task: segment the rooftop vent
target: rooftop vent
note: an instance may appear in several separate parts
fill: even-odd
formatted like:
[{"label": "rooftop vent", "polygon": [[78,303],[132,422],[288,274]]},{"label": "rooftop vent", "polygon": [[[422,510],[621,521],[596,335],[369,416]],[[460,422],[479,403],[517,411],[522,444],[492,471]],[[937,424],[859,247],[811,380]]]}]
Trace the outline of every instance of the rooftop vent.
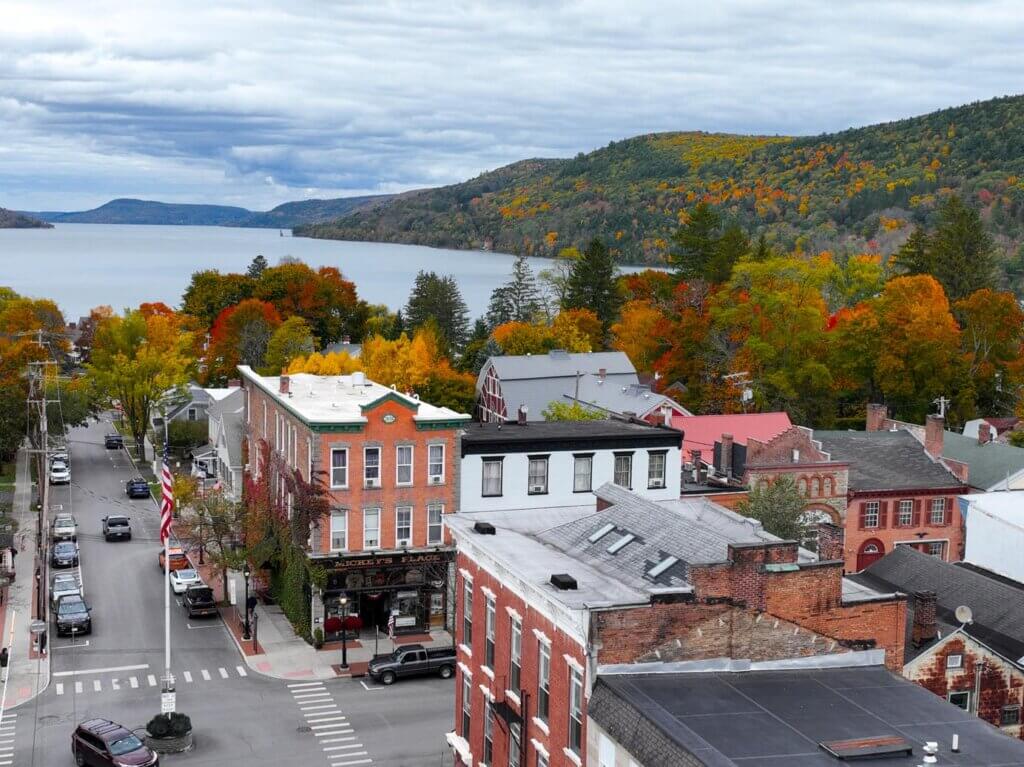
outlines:
[{"label": "rooftop vent", "polygon": [[594,543],[615,529],[615,524],[610,523],[603,526],[593,533],[593,534],[587,538],[590,543]]},{"label": "rooftop vent", "polygon": [[567,351],[563,349],[554,349],[549,351],[549,355],[551,358],[562,359],[567,359],[569,355]]},{"label": "rooftop vent", "polygon": [[493,524],[486,522],[479,521],[474,524],[473,530],[478,534],[485,535],[495,535],[496,531]]},{"label": "rooftop vent", "polygon": [[648,575],[653,578],[656,578],[662,574],[679,561],[677,557],[672,556],[668,556],[648,571]]},{"label": "rooftop vent", "polygon": [[610,546],[608,547],[607,552],[611,554],[616,554],[637,537],[633,533],[628,533]]},{"label": "rooftop vent", "polygon": [[351,374],[352,386],[366,386],[366,380],[365,373],[361,371],[356,371]]},{"label": "rooftop vent", "polygon": [[857,760],[895,756],[911,756],[913,752],[912,744],[903,738],[896,736],[878,736],[862,738],[834,741],[819,742],[820,747],[832,756],[840,760]]},{"label": "rooftop vent", "polygon": [[578,585],[576,579],[571,576],[572,575],[562,573],[564,574],[552,574],[550,578],[550,583],[558,589],[561,590],[576,590]]}]

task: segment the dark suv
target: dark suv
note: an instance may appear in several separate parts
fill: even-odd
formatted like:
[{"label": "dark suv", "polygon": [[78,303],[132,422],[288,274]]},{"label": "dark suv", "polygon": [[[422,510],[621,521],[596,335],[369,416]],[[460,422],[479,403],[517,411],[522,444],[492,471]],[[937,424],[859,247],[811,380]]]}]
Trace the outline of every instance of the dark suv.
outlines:
[{"label": "dark suv", "polygon": [[135,767],[156,767],[159,763],[158,755],[150,749],[133,733],[125,727],[105,719],[91,719],[78,725],[71,737],[71,750],[78,767],[93,766],[98,767],[117,766],[121,765]]},{"label": "dark suv", "polygon": [[126,483],[126,493],[129,499],[144,498],[151,498],[149,483],[142,477],[138,477],[130,480]]},{"label": "dark suv", "polygon": [[123,447],[124,443],[122,435],[118,434],[106,434],[104,442],[106,449],[119,449]]},{"label": "dark suv", "polygon": [[111,515],[104,518],[102,528],[104,537],[106,541],[118,540],[122,539],[131,541],[132,535],[129,518],[122,515]]},{"label": "dark suv", "polygon": [[77,567],[79,563],[79,554],[77,544],[71,541],[61,541],[53,545],[51,551],[51,565],[56,568],[63,567]]},{"label": "dark suv", "polygon": [[91,634],[91,615],[89,607],[79,594],[61,596],[58,600],[55,611],[56,632],[57,636]]}]

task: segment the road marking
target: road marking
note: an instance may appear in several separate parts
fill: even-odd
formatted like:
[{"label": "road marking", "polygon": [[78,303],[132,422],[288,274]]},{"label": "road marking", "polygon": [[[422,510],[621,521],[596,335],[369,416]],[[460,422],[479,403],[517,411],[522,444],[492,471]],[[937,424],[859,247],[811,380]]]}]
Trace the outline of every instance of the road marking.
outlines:
[{"label": "road marking", "polygon": [[[324,751],[327,752],[339,750],[347,750],[357,748],[364,748],[363,744],[359,743],[354,743],[354,744],[331,746],[322,747]],[[343,754],[339,756],[347,756],[347,754]]]},{"label": "road marking", "polygon": [[100,692],[102,691],[102,687],[101,680],[97,679],[98,680],[94,680],[93,687],[95,692]]},{"label": "road marking", "polygon": [[139,664],[127,666],[100,668],[86,669],[71,671],[55,672],[50,675],[56,677],[91,675],[113,672],[139,670],[149,668],[149,664]]},{"label": "road marking", "polygon": [[190,623],[186,623],[187,628],[191,630],[210,629],[220,628],[220,624],[208,624],[196,626],[191,625]]},{"label": "road marking", "polygon": [[190,671],[185,671],[184,670],[183,675],[185,682],[190,683],[193,681],[192,676]]},{"label": "road marking", "polygon": [[309,702],[313,699],[331,699],[331,694],[326,691],[318,691],[320,692],[305,693],[300,695],[296,694],[292,694],[297,703],[302,703]]},{"label": "road marking", "polygon": [[156,678],[154,675],[150,674],[151,675],[147,675],[147,681],[150,687],[156,686]]},{"label": "road marking", "polygon": [[63,695],[64,693],[64,687],[62,683],[56,683],[55,688],[56,686],[56,694],[59,695]]},{"label": "road marking", "polygon": [[323,686],[322,682],[316,681],[318,682],[296,683],[288,684],[287,687],[290,688],[319,687]]},{"label": "road marking", "polygon": [[224,667],[220,667],[218,670],[222,679],[228,679],[229,675],[228,676],[228,672]]},{"label": "road marking", "polygon": [[[83,642],[77,642],[72,644],[64,645],[56,645],[51,649],[67,649],[85,647],[89,646],[91,640],[86,640]],[[55,676],[59,674],[54,674]]]},{"label": "road marking", "polygon": [[365,681],[360,680],[360,683],[365,690],[369,692],[376,691],[381,691],[385,688],[378,686],[370,687],[366,685]]},{"label": "road marking", "polygon": [[324,724],[330,722],[340,722],[347,721],[347,716],[334,714],[329,712],[320,712],[322,713],[306,714],[309,724]]},{"label": "road marking", "polygon": [[323,709],[336,708],[336,704],[332,703],[327,704],[313,705],[300,705],[300,710],[309,711],[319,709]]},{"label": "road marking", "polygon": [[129,683],[131,688],[134,689],[138,688],[139,684],[137,679],[134,675],[129,678]]},{"label": "road marking", "polygon": [[209,681],[211,680],[211,676],[208,670],[202,668],[201,672],[202,678],[203,676],[204,681]]},{"label": "road marking", "polygon": [[349,723],[337,723],[333,724],[311,725],[311,730],[324,729],[324,732],[314,732],[313,734],[318,737],[322,737],[330,735],[336,735],[351,734],[354,732]]},{"label": "road marking", "polygon": [[[351,767],[352,765],[367,764],[372,763],[372,759],[367,758],[367,759],[352,760],[341,762],[332,762],[331,767]],[[366,750],[361,752],[354,752],[350,754],[346,754],[345,756],[362,756],[367,754]]]},{"label": "road marking", "polygon": [[236,669],[239,675],[239,676],[243,677],[247,676],[247,673],[243,666],[238,665],[240,666],[236,666]]},{"label": "road marking", "polygon": [[115,679],[111,679],[111,683],[112,687],[113,690],[118,691],[122,688],[120,688],[120,683],[118,679],[114,678]]},{"label": "road marking", "polygon": [[355,736],[348,736],[342,737],[328,739],[320,741],[322,743],[332,743],[355,740]]},{"label": "road marking", "polygon": [[81,694],[83,691],[83,686],[81,682],[77,681],[74,684],[76,694]]}]

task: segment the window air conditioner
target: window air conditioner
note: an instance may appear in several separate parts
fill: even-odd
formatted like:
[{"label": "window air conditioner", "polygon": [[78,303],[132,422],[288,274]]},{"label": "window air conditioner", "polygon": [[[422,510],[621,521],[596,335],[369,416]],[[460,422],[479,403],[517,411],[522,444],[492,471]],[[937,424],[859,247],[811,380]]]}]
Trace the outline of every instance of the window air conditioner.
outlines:
[{"label": "window air conditioner", "polygon": [[380,479],[366,479],[365,484],[366,488],[375,488],[380,486]]},{"label": "window air conditioner", "polygon": [[442,477],[439,475],[432,475],[430,478],[430,484],[440,484],[442,481]]},{"label": "window air conditioner", "polygon": [[530,485],[530,493],[544,493],[546,488],[542,485]]}]

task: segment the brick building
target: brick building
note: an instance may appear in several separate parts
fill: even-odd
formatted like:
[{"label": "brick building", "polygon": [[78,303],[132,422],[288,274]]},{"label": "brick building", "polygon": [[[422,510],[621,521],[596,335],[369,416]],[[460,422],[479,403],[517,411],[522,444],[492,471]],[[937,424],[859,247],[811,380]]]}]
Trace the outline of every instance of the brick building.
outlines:
[{"label": "brick building", "polygon": [[[364,625],[386,627],[390,615],[395,614],[397,631],[414,633],[445,624],[449,607],[447,595],[452,551],[442,518],[458,510],[459,432],[470,416],[428,404],[366,379],[362,372],[346,376],[260,376],[244,365],[239,369],[246,394],[245,422],[253,480],[272,482],[280,510],[291,518],[294,504],[283,473],[297,471],[305,481],[323,480],[330,493],[331,515],[310,530],[308,555],[327,571],[327,583],[321,594],[315,589],[311,599],[311,625],[323,627],[328,638],[341,629],[339,598],[348,597],[348,614],[360,616]],[[259,477],[261,469],[271,476]]]},{"label": "brick building", "polygon": [[841,561],[819,562],[792,542],[782,541],[764,531],[760,524],[702,499],[652,502],[610,483],[597,489],[593,508],[457,515],[447,521],[457,545],[456,638],[458,659],[455,728],[447,737],[459,765],[581,765],[586,758],[588,700],[599,668],[620,664],[739,657],[763,660],[846,653],[856,649],[879,648],[890,668],[899,669],[903,658],[904,599],[844,580]]},{"label": "brick building", "polygon": [[[853,578],[868,588],[894,589],[911,595],[907,613],[904,676],[1016,738],[1024,738],[1021,710],[1024,705],[1024,586],[965,563],[951,564],[901,546]],[[971,623],[964,623],[954,614],[961,605],[970,609]]]}]

